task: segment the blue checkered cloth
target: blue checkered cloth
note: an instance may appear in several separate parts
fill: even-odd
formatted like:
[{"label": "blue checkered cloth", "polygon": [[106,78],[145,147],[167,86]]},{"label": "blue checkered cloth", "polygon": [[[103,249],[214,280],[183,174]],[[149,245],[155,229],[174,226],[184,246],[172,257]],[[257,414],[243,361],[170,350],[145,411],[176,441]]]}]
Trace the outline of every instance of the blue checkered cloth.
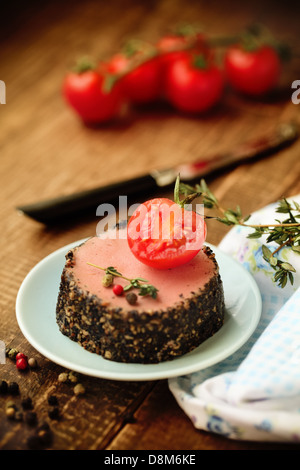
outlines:
[{"label": "blue checkered cloth", "polygon": [[[190,418],[196,428],[217,433],[232,439],[281,442],[300,442],[300,259],[300,255],[285,247],[280,253],[280,257],[291,263],[296,269],[294,285],[288,285],[282,289],[273,282],[274,272],[261,256],[261,247],[265,240],[248,239],[249,230],[242,227],[234,227],[223,240],[219,247],[234,257],[252,274],[258,285],[262,296],[262,314],[259,324],[250,339],[236,352],[224,360],[208,368],[189,375],[170,379],[169,386],[178,403]],[[273,204],[252,215],[251,222],[260,223],[279,217],[275,212],[277,204]],[[292,199],[300,202],[300,195]]]}]

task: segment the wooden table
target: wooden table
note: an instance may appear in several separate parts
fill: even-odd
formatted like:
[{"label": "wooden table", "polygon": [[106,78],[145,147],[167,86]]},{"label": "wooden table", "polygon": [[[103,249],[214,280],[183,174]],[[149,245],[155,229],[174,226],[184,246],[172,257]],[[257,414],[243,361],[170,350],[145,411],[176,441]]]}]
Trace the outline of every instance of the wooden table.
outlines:
[{"label": "wooden table", "polygon": [[[291,82],[300,78],[299,62],[295,59],[286,65],[279,89],[271,99],[255,100],[247,99],[227,90],[221,105],[204,117],[190,118],[161,105],[131,111],[129,117],[119,123],[94,129],[83,126],[62,100],[60,89],[65,72],[80,56],[108,57],[119,48],[124,38],[136,37],[154,42],[167,30],[180,21],[202,23],[209,36],[233,34],[254,20],[264,23],[282,39],[299,46],[299,3],[287,6],[268,1],[264,2],[252,1],[245,5],[238,1],[206,2],[171,0],[140,2],[132,0],[103,2],[89,0],[84,2],[29,2],[17,12],[8,6],[5,14],[7,29],[1,30],[0,73],[7,87],[7,103],[0,108],[1,190],[1,258],[0,339],[10,348],[14,347],[37,360],[38,368],[19,372],[11,359],[0,365],[0,379],[18,382],[22,395],[14,399],[19,407],[21,398],[27,394],[31,395],[39,421],[49,421],[53,434],[53,441],[49,448],[60,450],[188,450],[295,449],[293,445],[233,441],[220,436],[196,430],[170,393],[167,380],[144,382],[122,382],[82,376],[80,380],[86,390],[85,395],[75,397],[72,386],[57,380],[63,368],[44,357],[29,344],[19,329],[15,314],[15,301],[20,284],[31,268],[44,257],[60,247],[77,240],[95,235],[97,220],[95,216],[81,218],[60,226],[45,226],[18,213],[15,206],[91,188],[105,183],[140,175],[150,170],[192,160],[198,157],[229,150],[246,140],[258,137],[274,129],[280,123],[299,119],[299,107],[291,102]],[[226,170],[206,179],[225,207],[240,205],[245,214],[283,197],[300,193],[300,140],[294,145],[267,158]],[[0,396],[0,449],[21,450],[27,448],[27,440],[33,431],[24,421],[10,421],[5,414],[6,397]],[[229,229],[225,225],[209,221],[207,242],[218,244]],[[48,395],[58,396],[61,420],[48,420]]]}]

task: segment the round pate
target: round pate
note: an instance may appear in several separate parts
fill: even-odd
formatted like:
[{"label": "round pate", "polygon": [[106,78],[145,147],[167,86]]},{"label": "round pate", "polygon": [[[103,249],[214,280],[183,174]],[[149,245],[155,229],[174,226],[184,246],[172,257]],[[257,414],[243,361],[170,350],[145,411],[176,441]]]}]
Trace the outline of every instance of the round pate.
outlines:
[{"label": "round pate", "polygon": [[[139,262],[130,251],[126,237],[119,236],[115,239],[94,237],[66,253],[66,262],[62,273],[56,309],[56,318],[60,331],[87,350],[100,355],[109,360],[130,363],[156,363],[173,359],[191,351],[219,330],[223,324],[225,307],[223,287],[215,255],[209,247],[204,246],[191,261],[177,268],[162,270],[151,268]],[[106,288],[102,283],[103,271],[87,263],[91,263],[104,268],[113,267],[127,278],[143,278],[158,289],[157,298],[138,295],[138,291],[134,289],[129,292],[136,292],[138,299],[134,306],[129,304],[125,295],[119,296],[114,294],[112,286]],[[125,286],[129,282],[117,276],[113,282]]]}]

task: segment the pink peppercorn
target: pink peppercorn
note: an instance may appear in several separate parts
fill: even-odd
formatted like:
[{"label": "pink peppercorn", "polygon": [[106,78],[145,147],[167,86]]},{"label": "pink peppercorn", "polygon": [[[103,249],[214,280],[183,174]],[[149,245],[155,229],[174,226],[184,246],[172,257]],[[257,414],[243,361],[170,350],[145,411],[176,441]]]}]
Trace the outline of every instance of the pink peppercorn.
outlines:
[{"label": "pink peppercorn", "polygon": [[26,360],[27,362],[27,356],[23,353],[18,353],[16,356],[16,361],[22,358]]},{"label": "pink peppercorn", "polygon": [[114,294],[119,296],[123,294],[123,287],[120,285],[116,284],[115,286],[114,284],[113,290]]},{"label": "pink peppercorn", "polygon": [[16,365],[17,369],[24,370],[26,369],[28,365],[27,358],[21,357],[18,360],[17,358]]}]

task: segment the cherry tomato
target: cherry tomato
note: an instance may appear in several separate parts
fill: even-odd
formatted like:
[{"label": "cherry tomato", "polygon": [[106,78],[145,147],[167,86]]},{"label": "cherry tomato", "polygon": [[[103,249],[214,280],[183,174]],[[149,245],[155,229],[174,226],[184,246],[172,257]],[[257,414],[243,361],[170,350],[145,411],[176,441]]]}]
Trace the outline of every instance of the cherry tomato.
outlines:
[{"label": "cherry tomato", "polygon": [[203,217],[194,211],[183,208],[169,199],[165,198],[155,198],[140,205],[133,214],[129,221],[127,229],[128,244],[135,257],[141,262],[151,267],[159,269],[165,269],[174,268],[190,261],[199,252],[202,247],[206,237],[206,225]]},{"label": "cherry tomato", "polygon": [[178,35],[172,34],[174,35],[167,35],[163,37],[159,40],[157,44],[157,48],[161,55],[160,63],[163,68],[167,67],[179,58],[181,57],[185,47],[187,47],[188,42],[187,37],[182,35]]},{"label": "cherry tomato", "polygon": [[97,124],[111,120],[119,115],[124,100],[122,94],[120,84],[116,83],[109,91],[105,91],[103,88],[105,78],[103,74],[95,70],[88,70],[81,72],[73,72],[68,74],[65,78],[63,85],[63,95],[67,102],[74,110],[84,122]]},{"label": "cherry tomato", "polygon": [[205,36],[199,33],[191,35],[175,34],[171,34],[163,36],[157,43],[157,48],[161,55],[161,64],[169,65],[175,61],[182,56],[182,52],[188,49],[197,52],[198,54],[202,53],[206,55],[211,52],[206,42]]},{"label": "cherry tomato", "polygon": [[257,96],[262,95],[272,90],[277,84],[280,78],[281,64],[279,57],[274,48],[267,46],[262,46],[252,51],[247,51],[238,45],[229,48],[225,56],[225,71],[228,81],[232,86],[236,90],[251,96]]},{"label": "cherry tomato", "polygon": [[[147,60],[135,67],[129,72],[125,74],[121,81],[125,95],[131,103],[138,105],[146,104],[155,101],[160,97],[161,89],[161,79],[159,62],[157,57]],[[134,59],[142,58],[141,53],[137,53],[132,57],[128,57],[124,54],[120,53],[111,58],[108,64],[108,71],[114,74],[122,74],[134,63]]]},{"label": "cherry tomato", "polygon": [[182,56],[169,67],[166,77],[166,92],[169,102],[176,108],[181,111],[191,113],[199,113],[204,112],[213,107],[222,97],[224,86],[224,81],[222,71],[210,61],[200,54],[200,56],[187,52]]},{"label": "cherry tomato", "polygon": [[198,33],[190,35],[178,34],[171,34],[163,36],[158,42],[156,46],[160,54],[160,65],[161,69],[163,93],[161,95],[166,96],[166,77],[169,67],[182,58],[184,59],[187,50],[192,50],[198,54],[203,54],[206,56],[212,53],[206,42],[204,35]]}]

